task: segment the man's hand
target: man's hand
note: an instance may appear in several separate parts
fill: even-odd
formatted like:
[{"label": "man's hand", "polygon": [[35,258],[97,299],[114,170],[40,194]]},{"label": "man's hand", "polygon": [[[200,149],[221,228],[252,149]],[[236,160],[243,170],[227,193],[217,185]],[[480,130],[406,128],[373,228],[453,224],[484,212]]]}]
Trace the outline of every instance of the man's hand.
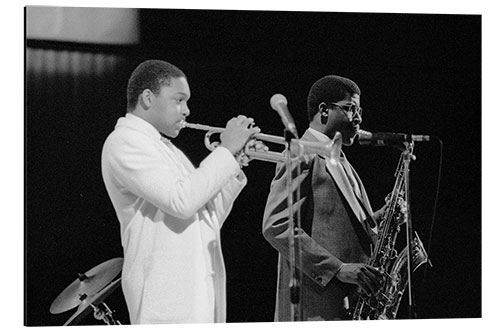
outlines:
[{"label": "man's hand", "polygon": [[[394,212],[393,216],[398,222],[398,224],[402,224],[406,223],[407,215],[407,204],[404,198],[402,193],[400,193],[397,198],[396,206]],[[393,193],[389,193],[386,197],[384,206],[375,212],[373,216],[376,222],[380,225],[382,219],[389,209],[391,204],[390,200]]]},{"label": "man's hand", "polygon": [[381,288],[384,278],[382,274],[375,268],[371,266],[365,264],[357,263],[349,263],[343,265],[339,271],[336,276],[339,280],[346,283],[355,284],[359,286],[362,292],[368,295],[374,294]]},{"label": "man's hand", "polygon": [[229,120],[224,131],[220,135],[221,143],[220,145],[226,148],[234,155],[240,152],[253,135],[260,132],[260,127],[251,127],[254,123],[253,119],[240,115],[240,116],[233,118]]},{"label": "man's hand", "polygon": [[[250,152],[254,152],[265,153],[269,151],[269,148],[261,141],[253,139],[250,139],[247,144],[248,150]],[[241,166],[248,166],[249,162],[253,159],[252,157],[247,155],[245,149],[242,149],[239,154],[236,158],[238,162]]]}]

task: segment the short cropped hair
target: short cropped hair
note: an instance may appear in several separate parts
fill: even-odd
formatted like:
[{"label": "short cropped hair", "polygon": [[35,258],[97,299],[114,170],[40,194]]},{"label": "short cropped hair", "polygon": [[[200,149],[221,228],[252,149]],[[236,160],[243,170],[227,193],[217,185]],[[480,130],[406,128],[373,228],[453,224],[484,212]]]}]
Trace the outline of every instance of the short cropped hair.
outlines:
[{"label": "short cropped hair", "polygon": [[172,78],[186,77],[186,75],[176,66],[162,60],[147,60],[138,65],[131,75],[128,82],[127,89],[127,110],[132,110],[137,104],[139,96],[145,89],[150,89],[155,95],[159,94],[161,87],[170,85]]},{"label": "short cropped hair", "polygon": [[338,102],[349,96],[356,94],[361,95],[360,89],[357,84],[350,79],[334,75],[328,75],[318,80],[312,85],[307,98],[308,119],[311,121],[318,111],[318,105],[323,102]]}]

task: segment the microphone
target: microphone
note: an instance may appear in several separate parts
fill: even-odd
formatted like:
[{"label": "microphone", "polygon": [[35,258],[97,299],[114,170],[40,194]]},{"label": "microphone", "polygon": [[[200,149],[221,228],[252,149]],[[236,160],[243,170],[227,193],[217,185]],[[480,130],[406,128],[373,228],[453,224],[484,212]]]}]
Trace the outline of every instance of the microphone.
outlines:
[{"label": "microphone", "polygon": [[286,97],[281,94],[274,94],[270,100],[270,104],[273,109],[278,112],[285,127],[287,131],[288,131],[296,138],[298,138],[298,134],[296,126],[287,106],[287,101]]},{"label": "microphone", "polygon": [[431,141],[432,137],[428,135],[416,135],[400,133],[396,133],[384,132],[374,133],[364,130],[360,129],[358,132],[360,146],[361,145],[388,146],[398,144],[405,142],[417,141],[415,142]]}]

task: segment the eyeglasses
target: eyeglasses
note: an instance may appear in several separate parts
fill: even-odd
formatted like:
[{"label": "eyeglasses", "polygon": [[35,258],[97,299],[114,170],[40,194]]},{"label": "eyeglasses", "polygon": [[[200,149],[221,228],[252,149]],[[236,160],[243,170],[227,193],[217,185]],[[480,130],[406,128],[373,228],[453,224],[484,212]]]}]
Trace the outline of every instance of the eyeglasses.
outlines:
[{"label": "eyeglasses", "polygon": [[347,116],[349,112],[353,118],[355,113],[356,115],[356,113],[360,116],[358,117],[362,117],[362,113],[363,109],[355,104],[348,104],[342,105],[335,103],[331,102],[330,104],[341,108]]}]

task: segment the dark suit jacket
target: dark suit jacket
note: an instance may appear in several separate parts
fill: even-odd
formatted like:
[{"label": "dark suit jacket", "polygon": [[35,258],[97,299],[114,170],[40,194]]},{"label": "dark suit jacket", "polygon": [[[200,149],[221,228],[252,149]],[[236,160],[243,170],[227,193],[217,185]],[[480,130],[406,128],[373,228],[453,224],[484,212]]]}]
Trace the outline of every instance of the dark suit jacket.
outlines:
[{"label": "dark suit jacket", "polygon": [[[365,222],[358,219],[351,208],[352,201],[356,199],[348,195],[345,184],[335,170],[328,167],[324,158],[317,155],[307,155],[303,160],[292,164],[293,173],[294,209],[295,218],[300,205],[301,229],[295,232],[301,246],[300,255],[301,287],[300,301],[303,320],[337,320],[345,317],[344,298],[349,297],[351,306],[355,305],[356,286],[340,282],[335,276],[343,263],[359,263],[368,261],[371,247],[376,242],[376,235]],[[272,246],[279,252],[278,265],[278,282],[275,315],[275,321],[291,321],[290,292],[290,267],[288,259],[289,245],[289,212],[287,202],[288,193],[285,167],[281,163],[277,167],[275,177],[272,182],[263,218],[263,235]],[[352,168],[352,170],[361,188],[363,202],[369,215],[373,214],[367,196],[360,179]],[[308,129],[301,139],[307,141],[318,141]],[[297,200],[296,192],[300,184],[300,200]],[[297,167],[300,163],[301,174],[297,176]]]}]

